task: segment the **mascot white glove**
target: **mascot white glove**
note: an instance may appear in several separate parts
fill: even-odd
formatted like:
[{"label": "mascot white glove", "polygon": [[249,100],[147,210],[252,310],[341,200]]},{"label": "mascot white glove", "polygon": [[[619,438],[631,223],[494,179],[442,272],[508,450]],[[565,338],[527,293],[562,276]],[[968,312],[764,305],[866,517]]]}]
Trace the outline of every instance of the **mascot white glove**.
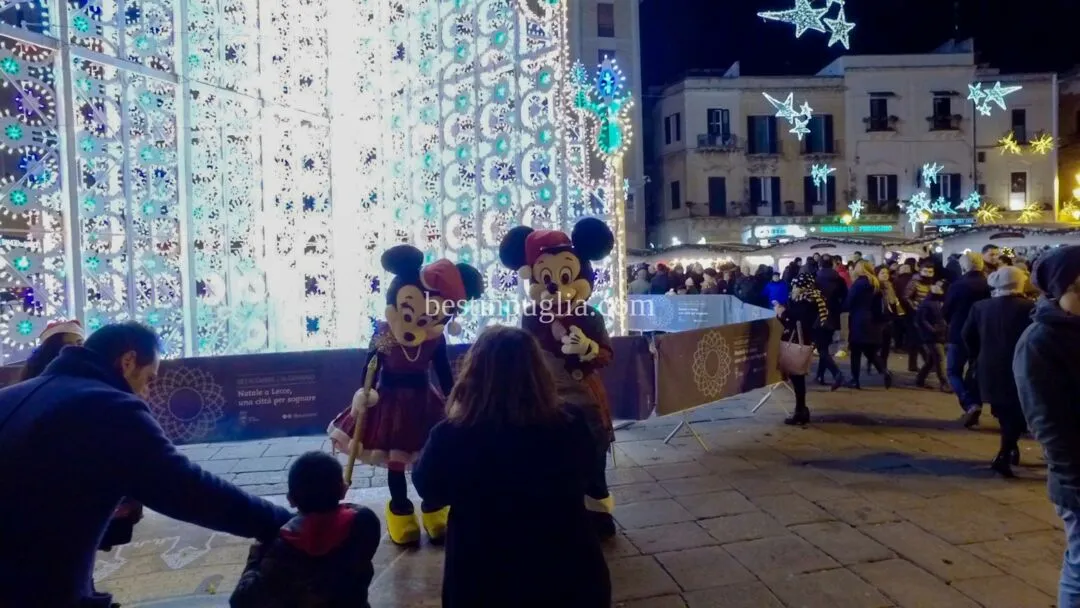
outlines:
[{"label": "mascot white glove", "polygon": [[582,362],[586,362],[596,358],[599,354],[600,347],[598,343],[586,336],[582,330],[576,326],[571,326],[567,334],[562,337],[562,345],[561,350],[563,354],[572,355],[578,355]]},{"label": "mascot white glove", "polygon": [[375,389],[366,390],[361,388],[354,394],[351,405],[352,414],[354,418],[358,418],[362,416],[365,410],[374,406],[378,403],[379,395]]}]

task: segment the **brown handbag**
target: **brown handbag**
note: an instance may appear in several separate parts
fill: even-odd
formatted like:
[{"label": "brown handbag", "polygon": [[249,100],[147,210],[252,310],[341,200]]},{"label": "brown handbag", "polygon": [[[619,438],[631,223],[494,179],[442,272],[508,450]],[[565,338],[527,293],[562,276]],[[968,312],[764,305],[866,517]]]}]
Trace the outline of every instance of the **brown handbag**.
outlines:
[{"label": "brown handbag", "polygon": [[[788,376],[803,376],[808,374],[811,368],[814,345],[803,344],[803,338],[801,322],[796,322],[795,331],[791,333],[789,340],[781,342],[778,361],[780,371]],[[797,336],[798,342],[794,341]]]}]

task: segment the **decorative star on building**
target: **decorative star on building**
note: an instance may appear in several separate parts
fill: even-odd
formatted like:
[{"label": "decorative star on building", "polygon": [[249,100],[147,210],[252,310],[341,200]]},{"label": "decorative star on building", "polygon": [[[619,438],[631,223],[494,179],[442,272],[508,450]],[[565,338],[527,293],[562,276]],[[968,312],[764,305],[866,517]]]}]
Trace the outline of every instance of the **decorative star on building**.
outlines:
[{"label": "decorative star on building", "polygon": [[918,224],[929,219],[931,204],[931,200],[928,194],[924,191],[919,191],[909,200],[905,208],[905,213],[907,214],[910,227],[915,230]]},{"label": "decorative star on building", "polygon": [[943,171],[944,167],[937,163],[928,163],[923,166],[922,171],[923,181],[925,185],[938,184],[939,174]]},{"label": "decorative star on building", "polygon": [[793,127],[789,132],[797,136],[797,138],[801,141],[805,135],[807,135],[811,132],[808,126],[809,122],[809,118],[796,117],[793,123]]},{"label": "decorative star on building", "polygon": [[1055,141],[1052,135],[1046,134],[1042,134],[1030,143],[1032,150],[1036,153],[1044,155],[1048,154],[1055,146]]},{"label": "decorative star on building", "polygon": [[1002,87],[1001,82],[996,82],[994,86],[989,90],[985,91],[985,104],[995,103],[1003,110],[1007,109],[1004,97],[1022,89],[1023,87],[1019,85]]},{"label": "decorative star on building", "polygon": [[857,200],[849,202],[848,207],[850,213],[853,220],[857,220],[860,218],[861,214],[864,209],[864,203],[860,200]]},{"label": "decorative star on building", "polygon": [[1018,155],[1022,154],[1021,148],[1015,138],[1015,134],[1010,131],[1006,136],[1000,139],[998,143],[1002,147],[1001,152],[1002,156],[1008,152]]},{"label": "decorative star on building", "polygon": [[812,117],[813,109],[805,99],[800,107],[799,112],[800,115],[808,119]]},{"label": "decorative star on building", "polygon": [[972,84],[969,84],[969,95],[967,99],[973,102],[976,106],[981,105],[982,101],[986,98],[986,92],[982,88],[982,83],[976,83]]},{"label": "decorative star on building", "polygon": [[941,215],[955,215],[956,211],[945,197],[940,197],[931,204],[930,212]]},{"label": "decorative star on building", "polygon": [[820,187],[826,183],[827,183],[827,179],[830,174],[836,172],[836,168],[830,167],[824,164],[820,165],[816,164],[811,166],[811,175],[813,182],[816,187]]},{"label": "decorative star on building", "polygon": [[793,93],[789,93],[786,99],[782,102],[767,93],[762,94],[767,100],[777,111],[776,117],[783,119],[790,122],[794,120],[800,113],[794,109],[794,97]]},{"label": "decorative star on building", "polygon": [[984,224],[993,224],[1000,220],[1001,216],[1001,209],[996,205],[989,204],[981,207],[977,210],[975,214],[978,221]]},{"label": "decorative star on building", "polygon": [[797,38],[801,37],[805,32],[812,29],[823,33],[827,30],[822,20],[824,15],[828,12],[829,7],[818,9],[813,7],[810,0],[795,0],[795,5],[792,9],[781,11],[771,11],[761,12],[757,15],[764,19],[789,23],[795,25],[795,34]]},{"label": "decorative star on building", "polygon": [[845,49],[850,49],[850,32],[855,28],[855,24],[846,20],[845,12],[842,4],[836,19],[825,18],[823,21],[830,32],[830,39],[827,46],[832,46],[838,43],[842,44]]},{"label": "decorative star on building", "polygon": [[959,209],[969,212],[973,212],[980,208],[982,203],[981,196],[978,192],[973,192],[966,197],[958,206]]}]

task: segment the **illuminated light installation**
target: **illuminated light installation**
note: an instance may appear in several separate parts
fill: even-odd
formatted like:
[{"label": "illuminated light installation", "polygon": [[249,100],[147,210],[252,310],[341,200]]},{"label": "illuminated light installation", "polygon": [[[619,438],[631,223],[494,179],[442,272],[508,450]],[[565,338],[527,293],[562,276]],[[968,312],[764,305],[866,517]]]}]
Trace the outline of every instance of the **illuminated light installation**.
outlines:
[{"label": "illuminated light installation", "polygon": [[1012,154],[1021,155],[1022,151],[1019,144],[1015,138],[1015,134],[1010,131],[1006,136],[1000,139],[998,143],[1001,147],[1001,154],[1012,153]]},{"label": "illuminated light installation", "polygon": [[923,165],[922,172],[923,181],[924,185],[929,185],[938,183],[939,176],[944,167],[937,163],[929,163]]},{"label": "illuminated light installation", "polygon": [[999,206],[992,204],[983,204],[975,213],[977,219],[980,223],[987,224],[993,224],[999,221],[1002,216],[1002,211]]},{"label": "illuminated light installation", "polygon": [[824,15],[829,11],[829,6],[822,9],[814,8],[810,0],[795,0],[795,5],[792,9],[779,11],[768,11],[757,13],[762,19],[789,23],[795,26],[795,36],[799,39],[808,29],[824,33],[826,29],[823,19]]},{"label": "illuminated light installation", "polygon": [[855,23],[847,21],[844,8],[841,5],[837,18],[833,19],[826,18],[822,20],[830,32],[830,38],[828,44],[831,47],[838,43],[846,49],[850,49],[850,33],[855,27]]},{"label": "illuminated light installation", "polygon": [[980,208],[982,204],[982,199],[980,193],[972,191],[956,208],[969,212],[974,212]]},{"label": "illuminated light installation", "polygon": [[793,127],[789,132],[796,135],[800,142],[806,134],[810,133],[808,125],[814,109],[805,100],[799,110],[795,110],[794,105],[794,93],[789,93],[783,102],[766,93],[762,94],[770,104],[777,110],[776,117],[781,118],[789,122]]},{"label": "illuminated light installation", "polygon": [[827,165],[821,164],[823,165],[814,164],[811,168],[811,175],[814,185],[819,188],[827,183],[828,176],[838,170],[834,167],[830,167]]},{"label": "illuminated light installation", "polygon": [[849,202],[848,207],[851,217],[853,221],[858,221],[865,207],[864,203],[860,200],[857,200]]},{"label": "illuminated light installation", "polygon": [[929,219],[932,202],[928,194],[924,191],[918,191],[907,203],[904,209],[907,216],[909,224],[912,230],[916,230],[918,223],[924,223]]},{"label": "illuminated light installation", "polygon": [[930,211],[932,214],[947,215],[956,215],[956,211],[945,197],[940,197],[932,203],[930,207]]},{"label": "illuminated light installation", "polygon": [[1046,155],[1054,149],[1056,143],[1053,136],[1044,133],[1039,136],[1030,142],[1030,146],[1033,152],[1043,155]]},{"label": "illuminated light installation", "polygon": [[[29,286],[26,305],[6,309],[0,323],[4,360],[23,359],[47,321],[75,315],[91,329],[128,318],[150,324],[162,335],[168,357],[364,346],[385,305],[378,253],[394,243],[411,242],[428,255],[469,262],[484,272],[492,299],[508,305],[520,296],[515,277],[501,269],[496,250],[503,231],[516,224],[567,229],[586,214],[616,222],[627,189],[608,161],[603,176],[590,175],[590,162],[604,151],[614,160],[631,140],[623,113],[607,124],[572,103],[566,1],[530,0],[490,2],[419,0],[376,2],[217,0],[94,1],[61,6],[69,40],[49,39],[48,15],[39,0],[4,6],[5,21],[51,41],[48,49],[0,37],[0,84],[7,91],[0,121],[0,153],[10,157],[0,176],[0,212],[29,226],[26,240],[0,242],[1,266],[18,287]],[[514,323],[505,308],[470,311],[462,317],[465,341],[487,323]],[[619,261],[597,264],[596,298],[616,300]],[[60,61],[63,45],[69,45],[71,61]]]},{"label": "illuminated light installation", "polygon": [[1018,220],[1021,223],[1031,223],[1039,221],[1042,217],[1044,212],[1042,204],[1035,202],[1031,202],[1026,205],[1019,215]]},{"label": "illuminated light installation", "polygon": [[1002,110],[1006,110],[1007,106],[1004,97],[1021,90],[1023,87],[1019,85],[1003,87],[1000,82],[996,82],[992,88],[983,90],[983,83],[977,83],[969,84],[969,94],[968,99],[974,103],[976,109],[984,116],[990,116],[992,112],[991,104],[995,104]]}]

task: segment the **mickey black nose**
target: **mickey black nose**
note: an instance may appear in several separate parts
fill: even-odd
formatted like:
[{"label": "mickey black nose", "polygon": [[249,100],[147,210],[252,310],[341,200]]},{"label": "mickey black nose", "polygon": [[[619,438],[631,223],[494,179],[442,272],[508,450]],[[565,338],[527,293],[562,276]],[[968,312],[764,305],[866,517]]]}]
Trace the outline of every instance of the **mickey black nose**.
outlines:
[{"label": "mickey black nose", "polygon": [[414,333],[409,332],[405,332],[404,337],[405,341],[410,342],[414,341],[415,337]]},{"label": "mickey black nose", "polygon": [[552,294],[556,293],[558,288],[557,284],[553,282],[551,282],[547,284],[547,291]]}]

